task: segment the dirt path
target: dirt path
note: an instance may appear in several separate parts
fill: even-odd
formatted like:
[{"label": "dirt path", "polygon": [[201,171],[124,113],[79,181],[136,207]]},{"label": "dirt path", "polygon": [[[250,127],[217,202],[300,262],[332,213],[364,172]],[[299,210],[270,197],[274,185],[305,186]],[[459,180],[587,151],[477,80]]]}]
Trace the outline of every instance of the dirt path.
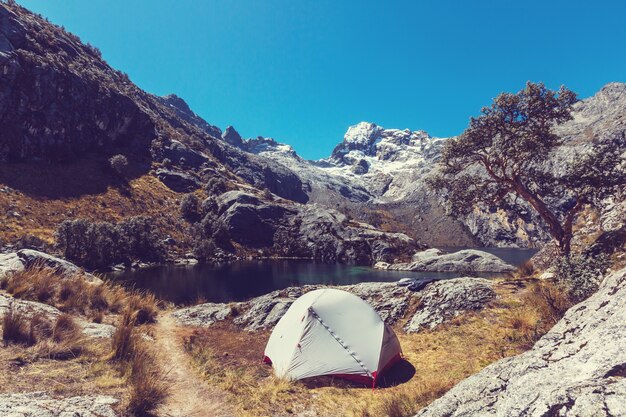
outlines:
[{"label": "dirt path", "polygon": [[174,319],[169,314],[165,313],[160,316],[154,329],[155,337],[155,346],[158,353],[157,357],[160,365],[166,374],[166,379],[170,387],[170,395],[165,405],[159,409],[159,415],[165,417],[198,417],[221,416],[233,416],[232,410],[224,402],[224,395],[217,388],[211,387],[197,375],[181,345],[176,333],[177,325]]}]

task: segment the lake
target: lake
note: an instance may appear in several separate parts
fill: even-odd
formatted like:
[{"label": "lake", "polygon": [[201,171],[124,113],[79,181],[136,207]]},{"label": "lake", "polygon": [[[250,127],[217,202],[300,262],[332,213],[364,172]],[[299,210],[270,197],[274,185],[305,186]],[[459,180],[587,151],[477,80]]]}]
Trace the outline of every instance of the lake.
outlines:
[{"label": "lake", "polygon": [[[369,267],[340,264],[329,264],[307,260],[251,260],[235,262],[218,266],[206,265],[197,265],[181,266],[168,265],[151,268],[112,272],[105,275],[109,278],[117,280],[135,288],[152,292],[159,298],[179,304],[186,304],[201,300],[211,302],[222,302],[241,301],[273,291],[291,286],[314,284],[345,285],[363,282],[394,282],[405,277],[420,279],[447,279],[467,275],[449,272],[444,273],[377,270]],[[500,257],[513,265],[519,265],[532,257],[537,250],[492,248],[480,248]],[[451,252],[458,249],[446,248]],[[487,277],[491,274],[483,274]]]}]

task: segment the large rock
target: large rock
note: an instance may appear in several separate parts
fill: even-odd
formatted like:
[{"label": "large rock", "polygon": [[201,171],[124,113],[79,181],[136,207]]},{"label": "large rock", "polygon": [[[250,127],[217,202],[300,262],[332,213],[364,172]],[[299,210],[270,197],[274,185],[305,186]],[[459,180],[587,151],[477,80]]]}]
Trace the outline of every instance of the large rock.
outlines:
[{"label": "large rock", "polygon": [[191,149],[182,143],[176,140],[171,140],[169,144],[163,147],[162,151],[162,156],[171,160],[175,164],[188,166],[196,168],[200,167],[200,166],[209,159],[200,153]]},{"label": "large rock", "polygon": [[[62,312],[55,307],[43,303],[15,298],[7,294],[0,294],[0,319],[11,309],[26,318],[29,319],[35,316],[42,316],[51,321],[55,321]],[[116,328],[110,324],[98,323],[93,323],[85,320],[79,317],[75,317],[76,323],[81,327],[83,335],[93,338],[108,338],[112,336]]]},{"label": "large rock", "polygon": [[440,324],[467,311],[483,309],[496,295],[493,289],[493,282],[485,279],[464,277],[454,279],[437,281],[428,285],[421,294],[421,306],[415,313],[405,327],[405,331],[409,333],[419,331],[423,328],[433,329]]},{"label": "large rock", "polygon": [[119,401],[111,396],[81,396],[62,398],[53,398],[44,392],[33,392],[29,393],[18,393],[0,394],[0,415],[10,417],[116,417],[117,415],[112,407]]},{"label": "large rock", "polygon": [[13,252],[13,253],[4,254],[0,254],[0,280],[12,273],[23,271],[25,268],[22,260],[18,257],[17,253]]},{"label": "large rock", "polygon": [[16,252],[4,254],[0,254],[0,280],[12,273],[19,272],[38,266],[50,268],[54,270],[61,276],[70,276],[75,274],[79,274],[89,282],[98,283],[102,282],[99,278],[91,274],[87,273],[81,268],[70,262],[46,253],[31,249],[23,249]]},{"label": "large rock", "polygon": [[433,248],[424,251],[418,252],[413,256],[412,262],[408,263],[389,264],[380,264],[376,266],[381,269],[414,271],[447,272],[478,273],[482,272],[497,273],[505,273],[514,272],[516,268],[494,255],[479,250],[469,249],[451,253],[446,253],[438,249]]},{"label": "large rock", "polygon": [[91,274],[87,273],[81,268],[70,262],[61,258],[35,250],[29,249],[22,249],[17,252],[17,256],[27,270],[36,266],[43,266],[54,270],[61,275],[68,276],[79,274],[88,281],[94,283],[100,283],[103,281]]},{"label": "large rock", "polygon": [[195,177],[189,174],[182,172],[161,168],[156,171],[156,174],[159,180],[169,188],[177,192],[190,192],[200,188],[201,184]]},{"label": "large rock", "polygon": [[[326,287],[322,285],[309,285],[300,287],[290,287],[283,290],[278,290],[252,299],[246,302],[223,304],[209,303],[177,310],[171,314],[183,325],[209,327],[230,317],[234,317],[234,322],[246,330],[251,331],[265,330],[273,328],[294,301],[307,292]],[[362,283],[353,285],[337,287],[343,290],[353,293],[369,303],[387,323],[394,324],[406,314],[408,308],[416,294],[410,291],[405,287],[400,287],[393,283]]]},{"label": "large rock", "polygon": [[606,276],[598,292],[585,301],[571,308],[557,324],[526,353],[499,361],[461,382],[446,394],[416,414],[421,417],[520,416],[532,417],[557,416],[626,416],[626,310],[626,268]]}]

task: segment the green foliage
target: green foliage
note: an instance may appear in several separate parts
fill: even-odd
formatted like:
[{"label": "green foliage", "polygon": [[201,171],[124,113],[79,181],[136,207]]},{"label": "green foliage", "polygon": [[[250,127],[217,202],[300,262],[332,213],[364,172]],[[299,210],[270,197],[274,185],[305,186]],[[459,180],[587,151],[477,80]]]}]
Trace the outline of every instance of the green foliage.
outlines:
[{"label": "green foliage", "polygon": [[128,262],[135,259],[148,262],[152,261],[157,262],[163,260],[165,253],[164,246],[156,228],[148,217],[135,216],[116,224],[105,222],[93,222],[83,219],[65,221],[58,226],[56,233],[57,246],[63,253],[64,257],[82,266],[90,268],[99,268],[122,262]]},{"label": "green foliage", "polygon": [[577,256],[565,257],[559,258],[556,265],[556,280],[558,285],[565,290],[568,297],[572,302],[577,303],[584,300],[597,291],[599,284],[606,269],[609,265],[609,261],[608,257],[602,255],[594,256],[575,255]]}]

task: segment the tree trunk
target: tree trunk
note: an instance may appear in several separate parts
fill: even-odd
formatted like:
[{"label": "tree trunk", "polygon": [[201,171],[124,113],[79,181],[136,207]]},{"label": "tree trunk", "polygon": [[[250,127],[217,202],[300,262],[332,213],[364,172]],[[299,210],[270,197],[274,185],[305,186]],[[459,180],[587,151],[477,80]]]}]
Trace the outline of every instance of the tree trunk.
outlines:
[{"label": "tree trunk", "polygon": [[561,254],[568,257],[571,249],[571,242],[572,234],[571,230],[565,230],[562,226],[557,217],[547,206],[541,199],[532,192],[516,177],[514,180],[514,188],[517,193],[535,209],[540,216],[547,224],[550,235],[555,239],[558,244]]}]

